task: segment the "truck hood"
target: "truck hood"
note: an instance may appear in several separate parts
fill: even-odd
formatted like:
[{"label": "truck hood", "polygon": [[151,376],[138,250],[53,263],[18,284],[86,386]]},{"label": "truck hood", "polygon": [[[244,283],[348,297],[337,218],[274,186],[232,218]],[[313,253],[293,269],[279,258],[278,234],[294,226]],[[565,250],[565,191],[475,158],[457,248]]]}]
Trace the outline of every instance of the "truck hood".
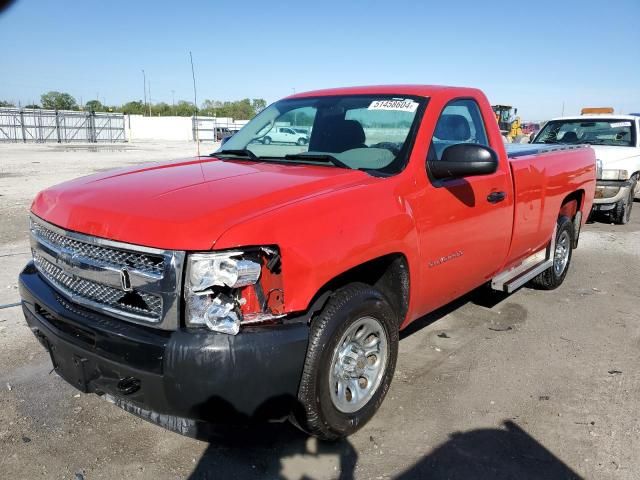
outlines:
[{"label": "truck hood", "polygon": [[602,146],[604,145],[592,145],[592,147],[595,152],[597,159],[601,160],[605,169],[628,169],[621,165],[630,159],[635,164],[640,163],[640,148],[634,147]]},{"label": "truck hood", "polygon": [[342,169],[330,166],[288,165],[242,161],[224,161],[213,158],[174,162],[112,171],[80,178],[54,186],[39,193],[32,204],[32,212],[37,216],[62,228],[90,235],[133,244],[165,249],[188,250],[210,250],[222,233],[235,224],[266,212],[303,199],[337,190],[366,181],[369,176],[360,171]]}]

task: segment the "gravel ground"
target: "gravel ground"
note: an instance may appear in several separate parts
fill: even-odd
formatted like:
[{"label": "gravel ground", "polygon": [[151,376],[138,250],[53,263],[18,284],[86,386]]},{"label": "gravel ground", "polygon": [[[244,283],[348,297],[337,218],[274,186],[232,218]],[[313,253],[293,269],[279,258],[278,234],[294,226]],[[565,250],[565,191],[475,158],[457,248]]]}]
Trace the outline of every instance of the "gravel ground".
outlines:
[{"label": "gravel ground", "polygon": [[[396,377],[381,410],[367,426],[345,441],[336,444],[318,443],[286,425],[272,425],[231,432],[209,442],[188,439],[139,419],[93,395],[82,395],[51,372],[50,359],[28,330],[18,307],[0,308],[0,478],[104,479],[119,478],[169,479],[184,478],[306,478],[552,479],[559,478],[634,479],[640,478],[640,421],[637,416],[640,385],[638,354],[640,343],[640,203],[630,224],[622,227],[597,222],[586,226],[564,285],[553,293],[524,289],[504,298],[480,290],[419,321],[402,337]],[[150,143],[92,148],[50,145],[0,145],[0,306],[18,301],[16,275],[29,257],[26,216],[31,199],[38,190],[64,180],[108,168],[193,155],[194,144],[162,144]]]}]

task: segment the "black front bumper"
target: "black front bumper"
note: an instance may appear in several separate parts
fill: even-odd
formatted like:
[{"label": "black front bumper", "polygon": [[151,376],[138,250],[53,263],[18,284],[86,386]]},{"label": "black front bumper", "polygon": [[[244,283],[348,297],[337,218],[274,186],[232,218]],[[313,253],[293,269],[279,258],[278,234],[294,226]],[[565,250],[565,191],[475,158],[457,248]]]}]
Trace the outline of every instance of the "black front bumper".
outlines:
[{"label": "black front bumper", "polygon": [[[60,376],[82,391],[103,394],[128,410],[170,428],[175,419],[211,422],[232,422],[257,419],[271,419],[286,416],[294,407],[308,341],[308,327],[304,322],[278,326],[246,328],[236,336],[204,331],[189,331],[185,329],[169,332],[120,321],[80,307],[65,300],[40,277],[30,263],[19,276],[23,310],[28,324],[36,336],[49,352],[56,371]],[[174,428],[185,433],[184,428]]]}]

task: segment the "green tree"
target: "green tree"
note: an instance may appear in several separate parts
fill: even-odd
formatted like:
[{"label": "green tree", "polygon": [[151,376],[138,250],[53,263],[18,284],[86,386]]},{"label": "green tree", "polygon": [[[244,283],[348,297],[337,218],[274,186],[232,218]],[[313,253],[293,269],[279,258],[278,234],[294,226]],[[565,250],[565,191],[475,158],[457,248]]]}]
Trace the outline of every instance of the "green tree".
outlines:
[{"label": "green tree", "polygon": [[126,114],[143,115],[147,113],[145,106],[142,100],[128,102],[121,106],[118,110]]},{"label": "green tree", "polygon": [[171,106],[164,102],[159,102],[161,103],[153,104],[151,107],[151,114],[154,116],[170,116],[173,114]]},{"label": "green tree", "polygon": [[229,117],[240,120],[250,119],[266,107],[266,101],[263,99],[252,99],[246,99],[229,101],[205,100],[199,113],[203,115],[222,117]]},{"label": "green tree", "polygon": [[267,104],[265,100],[261,98],[259,99],[252,99],[251,102],[252,107],[254,111],[254,115],[256,115],[266,108]]},{"label": "green tree", "polygon": [[8,101],[0,100],[0,107],[15,107],[15,103],[14,105],[13,103]]},{"label": "green tree", "polygon": [[74,97],[67,93],[54,91],[49,92],[41,95],[41,101],[43,108],[47,109],[64,110],[77,110],[78,108],[77,103]]},{"label": "green tree", "polygon": [[36,104],[29,104],[24,107],[24,108],[31,109],[41,109],[42,107],[40,105]]},{"label": "green tree", "polygon": [[92,112],[102,112],[107,111],[106,107],[98,100],[91,100],[85,103],[85,110]]},{"label": "green tree", "polygon": [[[194,103],[182,100],[175,105],[175,115],[180,116],[190,116],[194,115],[195,111]],[[199,115],[202,113],[198,111]]]},{"label": "green tree", "polygon": [[222,102],[213,100],[205,100],[203,103],[199,113],[203,114],[201,115],[212,116],[217,115],[217,109],[222,106]]}]

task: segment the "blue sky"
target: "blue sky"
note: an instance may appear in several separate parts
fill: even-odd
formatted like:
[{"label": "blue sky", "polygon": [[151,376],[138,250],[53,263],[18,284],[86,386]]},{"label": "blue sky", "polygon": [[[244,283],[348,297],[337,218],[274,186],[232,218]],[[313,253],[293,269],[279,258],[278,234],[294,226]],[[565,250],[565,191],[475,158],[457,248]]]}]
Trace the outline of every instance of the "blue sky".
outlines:
[{"label": "blue sky", "polygon": [[594,1],[567,0],[524,2],[462,0],[443,2],[393,0],[253,1],[164,1],[18,0],[0,15],[0,99],[38,103],[40,94],[49,90],[67,91],[84,102],[97,97],[112,105],[143,98],[142,68],[150,81],[152,101],[172,102],[172,89],[176,100],[193,98],[188,50],[193,51],[198,85],[198,100],[213,99],[265,98],[269,102],[296,91],[361,84],[420,83],[474,86],[484,89],[491,102],[516,105],[523,119],[544,119],[562,114],[563,101],[565,114],[578,113],[581,106],[612,106],[618,111],[640,111],[640,0]]}]

